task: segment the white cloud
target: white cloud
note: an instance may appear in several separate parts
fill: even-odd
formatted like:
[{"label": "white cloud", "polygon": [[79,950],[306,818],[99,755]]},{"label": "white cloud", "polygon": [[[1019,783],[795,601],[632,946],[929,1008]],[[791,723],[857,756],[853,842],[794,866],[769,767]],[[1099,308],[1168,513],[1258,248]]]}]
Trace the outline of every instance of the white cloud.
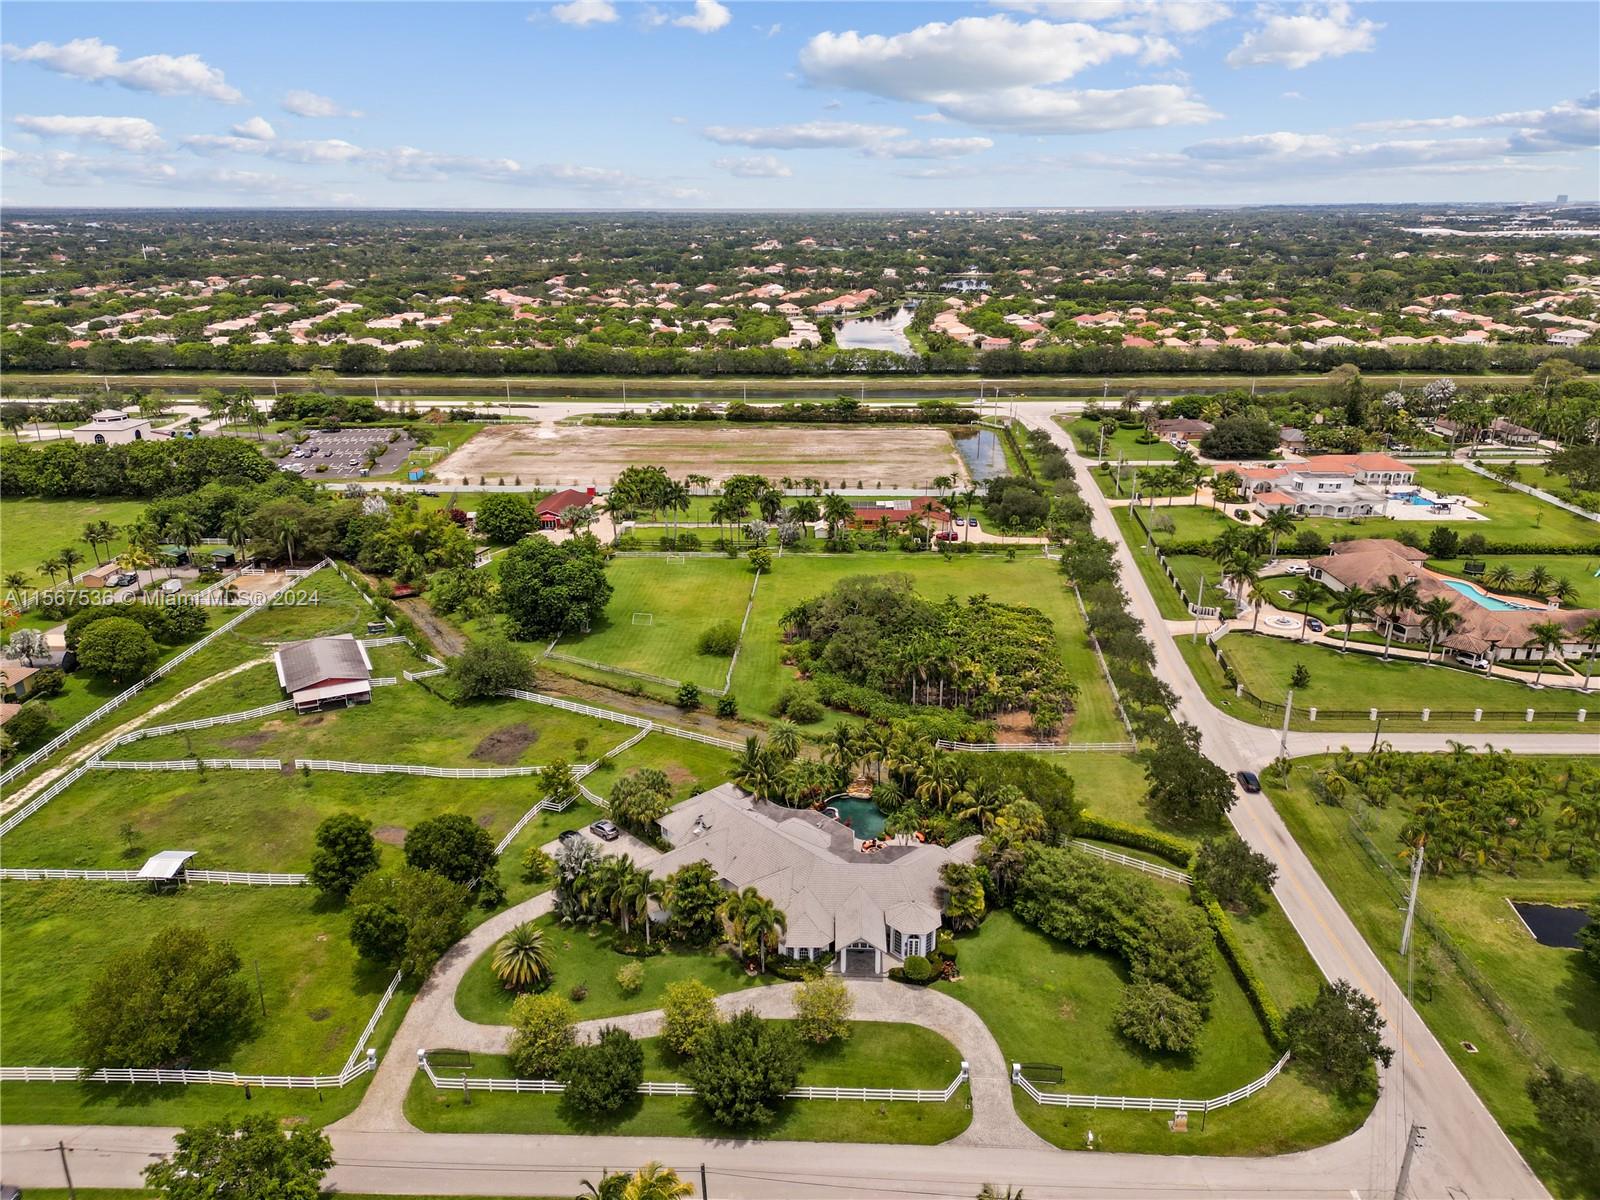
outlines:
[{"label": "white cloud", "polygon": [[161,149],[164,144],[155,125],[146,119],[137,117],[44,115],[19,115],[13,118],[13,124],[26,131],[44,136],[77,138],[82,141],[103,143],[134,152],[146,152]]},{"label": "white cloud", "polygon": [[713,161],[713,166],[736,177],[745,178],[787,178],[792,176],[793,172],[791,168],[772,155],[738,157],[722,157]]},{"label": "white cloud", "polygon": [[1231,16],[1231,6],[1218,0],[993,0],[997,7],[1069,21],[1107,22],[1118,28],[1160,30],[1181,34],[1197,32]]},{"label": "white cloud", "polygon": [[304,89],[295,89],[286,93],[281,100],[281,106],[291,114],[308,118],[359,118],[365,115],[362,111],[345,107],[328,97]]},{"label": "white cloud", "polygon": [[1359,124],[1356,128],[1364,130],[1413,131],[1436,129],[1473,129],[1510,128],[1516,131],[1511,143],[1524,153],[1538,152],[1547,149],[1600,146],[1600,90],[1582,97],[1561,101],[1545,109],[1513,111],[1483,116],[1457,115],[1439,118],[1401,119]]},{"label": "white cloud", "polygon": [[611,23],[619,19],[615,5],[608,0],[570,0],[570,2],[553,5],[548,12],[557,22],[581,27],[596,23]]},{"label": "white cloud", "polygon": [[890,140],[866,148],[865,153],[871,157],[906,159],[942,159],[959,157],[982,152],[993,147],[993,141],[986,137],[943,138]]},{"label": "white cloud", "polygon": [[1161,60],[1176,52],[1162,39],[1136,36],[1079,23],[1057,24],[1042,20],[1019,22],[1004,14],[931,23],[895,36],[865,35],[855,32],[817,34],[801,51],[800,69],[816,85],[848,88],[891,99],[929,103],[946,118],[993,129],[1051,133],[1073,133],[1204,122],[1217,116],[1188,87],[1175,84],[1143,85],[1120,90],[1074,91],[1054,86],[1087,69],[1119,57],[1143,54]]},{"label": "white cloud", "polygon": [[756,127],[710,126],[703,131],[706,137],[719,144],[774,149],[861,148],[903,135],[907,132],[903,127],[831,121],[814,121],[784,125]]},{"label": "white cloud", "polygon": [[712,33],[726,26],[732,20],[732,15],[728,8],[717,0],[694,0],[693,11],[672,21],[674,25],[692,30],[704,34]]},{"label": "white cloud", "polygon": [[273,126],[264,118],[258,115],[231,127],[232,133],[240,137],[252,139],[269,141],[276,138],[277,134]]},{"label": "white cloud", "polygon": [[196,54],[180,55],[154,54],[124,61],[118,47],[106,44],[95,36],[57,44],[42,41],[27,47],[5,44],[0,50],[11,61],[39,63],[47,68],[72,77],[97,82],[112,82],[129,89],[164,95],[195,95],[228,103],[241,103],[245,97],[226,82],[223,72],[207,64]]},{"label": "white cloud", "polygon": [[1266,13],[1260,28],[1246,33],[1242,41],[1226,58],[1228,65],[1235,67],[1276,65],[1297,71],[1321,59],[1373,50],[1375,43],[1375,33],[1384,26],[1367,19],[1354,20],[1349,3],[1331,3],[1321,12],[1310,5],[1295,16],[1273,11]]}]

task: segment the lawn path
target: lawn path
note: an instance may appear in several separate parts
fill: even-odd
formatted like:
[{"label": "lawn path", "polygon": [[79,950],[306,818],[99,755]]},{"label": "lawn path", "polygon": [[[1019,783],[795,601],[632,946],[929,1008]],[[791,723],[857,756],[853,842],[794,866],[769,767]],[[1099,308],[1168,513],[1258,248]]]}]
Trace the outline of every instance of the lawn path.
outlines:
[{"label": "lawn path", "polygon": [[118,737],[144,725],[152,718],[170,710],[175,706],[203,690],[234,675],[271,661],[270,655],[238,664],[189,687],[170,699],[161,703],[73,752],[55,766],[45,770],[32,780],[20,786],[0,803],[0,816],[23,804],[63,775],[100,753]]}]

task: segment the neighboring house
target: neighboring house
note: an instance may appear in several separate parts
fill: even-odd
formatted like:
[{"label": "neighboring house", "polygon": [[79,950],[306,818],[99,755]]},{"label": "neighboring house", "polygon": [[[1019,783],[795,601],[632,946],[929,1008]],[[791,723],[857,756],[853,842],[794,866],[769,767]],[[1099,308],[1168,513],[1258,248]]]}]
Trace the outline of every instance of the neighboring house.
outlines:
[{"label": "neighboring house", "polygon": [[1540,436],[1537,431],[1520,425],[1502,417],[1496,417],[1491,423],[1488,430],[1489,435],[1503,443],[1511,445],[1532,445],[1539,441]]},{"label": "neighboring house", "polygon": [[37,675],[39,668],[28,666],[7,664],[0,667],[0,699],[9,700],[19,703],[27,699],[33,685],[33,677]]},{"label": "neighboring house", "polygon": [[90,422],[70,430],[74,441],[87,444],[122,444],[150,439],[152,427],[151,420],[116,409],[106,409],[95,413]]},{"label": "neighboring house", "polygon": [[810,962],[834,953],[834,969],[847,976],[877,976],[911,956],[934,949],[942,919],[941,869],[949,862],[970,862],[980,839],[974,835],[948,848],[918,843],[888,845],[871,854],[862,854],[847,826],[810,809],[790,809],[755,798],[731,784],[723,784],[682,803],[658,822],[672,848],[651,866],[652,875],[662,879],[684,865],[704,860],[729,890],[756,889],[786,915],[786,926],[778,952]]},{"label": "neighboring house", "polygon": [[1302,453],[1306,445],[1306,437],[1304,431],[1294,427],[1285,426],[1280,428],[1279,442],[1282,448],[1296,453]]},{"label": "neighboring house", "polygon": [[[1534,599],[1492,596],[1477,585],[1438,574],[1425,566],[1426,553],[1386,538],[1336,543],[1331,554],[1309,560],[1309,575],[1337,594],[1357,585],[1371,592],[1386,585],[1390,577],[1417,583],[1419,606],[1439,597],[1449,600],[1463,623],[1439,643],[1449,652],[1474,661],[1537,662],[1543,657],[1539,648],[1528,645],[1533,625],[1553,621],[1568,633],[1559,656],[1575,660],[1589,653],[1588,644],[1578,640],[1578,630],[1600,614],[1600,610],[1562,609],[1553,601],[1543,607]],[[1371,619],[1379,634],[1391,634],[1396,641],[1427,644],[1429,634],[1419,609],[1408,609],[1392,617],[1380,610]],[[1487,603],[1507,606],[1492,609]]]},{"label": "neighboring house", "polygon": [[280,685],[291,697],[297,712],[308,712],[327,707],[369,702],[371,698],[371,665],[364,648],[350,633],[285,644],[274,653],[274,660]]},{"label": "neighboring house", "polygon": [[950,527],[951,517],[936,497],[920,497],[889,500],[852,506],[852,520],[855,525],[869,529],[877,527],[880,522],[887,520],[890,525],[900,525],[916,517],[937,531]]},{"label": "neighboring house", "polygon": [[1213,424],[1203,420],[1182,418],[1156,420],[1152,427],[1156,435],[1163,439],[1179,439],[1188,440],[1200,437],[1214,429]]},{"label": "neighboring house", "polygon": [[549,530],[560,528],[561,524],[561,514],[569,508],[590,506],[596,502],[596,490],[592,486],[585,490],[567,489],[553,493],[539,502],[535,509],[542,529]]},{"label": "neighboring house", "polygon": [[1547,336],[1547,343],[1552,345],[1566,347],[1575,347],[1589,340],[1592,336],[1591,332],[1575,329],[1567,329],[1550,332]]},{"label": "neighboring house", "polygon": [[1256,506],[1263,513],[1284,509],[1300,515],[1345,518],[1369,516],[1381,511],[1388,498],[1388,488],[1413,484],[1416,468],[1385,454],[1364,453],[1352,455],[1326,455],[1295,463],[1267,467],[1239,465],[1217,468],[1235,470]]}]

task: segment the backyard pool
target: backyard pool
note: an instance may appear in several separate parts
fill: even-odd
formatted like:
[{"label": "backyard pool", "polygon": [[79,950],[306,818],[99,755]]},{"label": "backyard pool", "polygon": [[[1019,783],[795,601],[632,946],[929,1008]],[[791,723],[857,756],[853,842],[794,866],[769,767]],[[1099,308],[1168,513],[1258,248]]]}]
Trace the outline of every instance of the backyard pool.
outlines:
[{"label": "backyard pool", "polygon": [[884,831],[884,817],[872,800],[853,797],[843,797],[832,801],[825,807],[825,811],[850,828],[854,837],[859,840],[880,838]]},{"label": "backyard pool", "polygon": [[1496,611],[1525,610],[1531,606],[1510,603],[1488,594],[1473,584],[1463,581],[1451,579],[1443,580],[1447,586],[1472,602],[1483,608]]}]

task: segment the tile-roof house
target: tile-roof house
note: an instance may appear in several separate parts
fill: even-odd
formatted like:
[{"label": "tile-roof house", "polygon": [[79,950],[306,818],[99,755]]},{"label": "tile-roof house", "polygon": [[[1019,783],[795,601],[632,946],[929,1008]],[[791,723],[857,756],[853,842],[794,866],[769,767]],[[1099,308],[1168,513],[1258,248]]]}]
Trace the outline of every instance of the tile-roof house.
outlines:
[{"label": "tile-roof house", "polygon": [[334,705],[369,702],[371,697],[371,665],[364,647],[350,634],[315,638],[284,645],[275,652],[274,660],[280,685],[292,698],[296,711],[307,712]]},{"label": "tile-roof house", "polygon": [[536,507],[541,529],[554,529],[559,527],[561,522],[561,514],[569,508],[590,506],[596,501],[596,488],[590,487],[584,490],[566,489],[555,492],[541,500]]},{"label": "tile-roof house", "polygon": [[706,861],[730,891],[753,886],[786,915],[780,953],[812,962],[834,952],[836,970],[846,975],[881,975],[887,967],[935,947],[942,916],[941,869],[949,862],[970,862],[980,839],[972,836],[948,848],[918,843],[888,845],[871,854],[862,854],[848,828],[820,812],[783,807],[755,798],[731,784],[723,784],[684,802],[660,820],[659,826],[673,848],[651,865],[651,873],[659,879],[692,862]]}]

